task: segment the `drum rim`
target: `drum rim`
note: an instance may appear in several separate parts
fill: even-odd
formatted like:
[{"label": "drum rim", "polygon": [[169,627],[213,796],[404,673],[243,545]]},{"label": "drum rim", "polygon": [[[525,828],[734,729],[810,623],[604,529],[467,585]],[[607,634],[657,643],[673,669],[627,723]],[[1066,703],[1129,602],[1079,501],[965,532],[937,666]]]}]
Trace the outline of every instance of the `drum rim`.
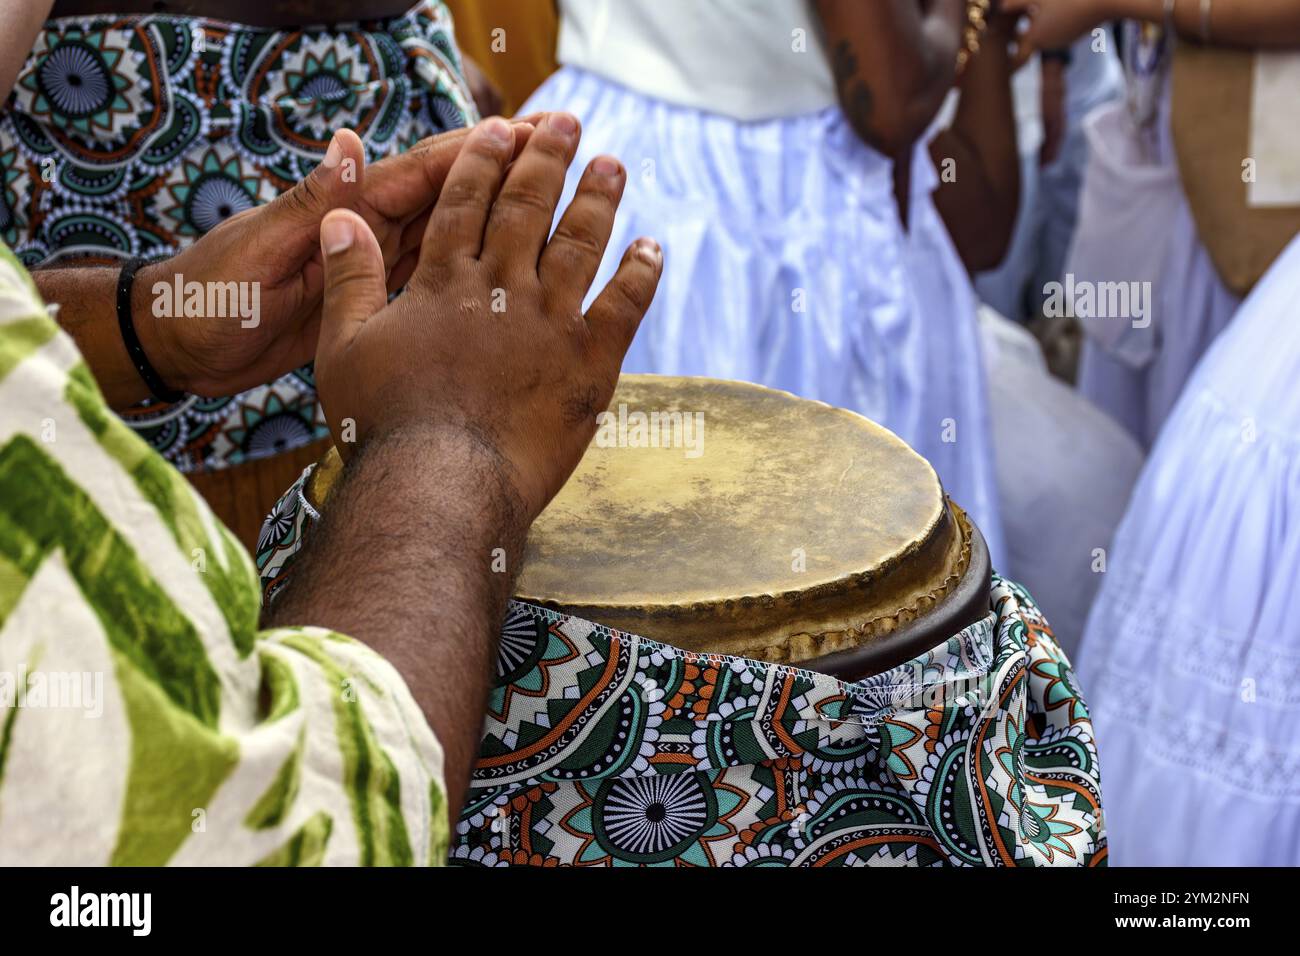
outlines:
[{"label": "drum rim", "polygon": [[956,634],[986,618],[990,613],[989,596],[992,580],[992,564],[986,541],[977,527],[960,508],[949,502],[968,536],[970,554],[962,576],[927,613],[874,640],[820,657],[798,662],[800,668],[830,675],[850,684],[885,672],[925,653]]}]

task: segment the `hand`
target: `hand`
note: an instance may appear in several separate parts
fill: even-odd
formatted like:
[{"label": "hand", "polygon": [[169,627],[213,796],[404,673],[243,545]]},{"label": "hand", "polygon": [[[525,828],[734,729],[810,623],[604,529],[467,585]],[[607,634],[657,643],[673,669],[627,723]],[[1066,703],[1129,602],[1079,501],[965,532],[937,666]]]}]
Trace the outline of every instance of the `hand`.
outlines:
[{"label": "hand", "polygon": [[1039,156],[1039,166],[1045,167],[1055,162],[1060,153],[1066,131],[1067,120],[1066,101],[1066,65],[1058,60],[1043,59],[1041,70],[1040,97],[1044,137]]},{"label": "hand", "polygon": [[[133,316],[147,354],[169,386],[205,396],[229,395],[270,381],[310,361],[315,354],[324,282],[319,246],[319,226],[324,215],[333,208],[352,208],[368,225],[380,246],[391,288],[400,287],[414,267],[426,217],[452,163],[469,134],[467,129],[427,139],[403,154],[385,159],[366,170],[363,143],[350,129],[337,131],[323,162],[304,180],[269,204],[233,216],[172,259],[140,269],[135,279]],[[238,316],[231,307],[222,314],[186,317],[175,297],[177,277],[219,297],[228,289],[243,290],[245,304],[251,304],[256,289],[257,315]],[[516,127],[516,142],[525,143],[532,126],[523,120]]]},{"label": "hand", "polygon": [[1017,67],[1021,66],[1037,51],[1045,49],[1059,49],[1069,47],[1078,39],[1112,17],[1106,0],[1002,0],[1002,9],[1011,14],[1028,16],[1030,20],[1028,28],[1019,38],[1015,63]]},{"label": "hand", "polygon": [[415,271],[402,296],[387,304],[380,246],[365,220],[350,212],[332,212],[321,226],[326,275],[325,309],[316,361],[318,392],[343,457],[375,434],[439,426],[489,454],[529,521],[543,509],[580,460],[613,393],[622,359],[655,292],[663,260],[654,241],[640,239],[627,250],[615,275],[584,316],[580,309],[603,256],[627,176],[619,161],[601,156],[592,161],[552,236],[551,225],[580,136],[577,120],[566,114],[551,114],[542,122],[514,162],[516,132],[499,117],[481,123],[469,137],[451,169],[430,218]]}]

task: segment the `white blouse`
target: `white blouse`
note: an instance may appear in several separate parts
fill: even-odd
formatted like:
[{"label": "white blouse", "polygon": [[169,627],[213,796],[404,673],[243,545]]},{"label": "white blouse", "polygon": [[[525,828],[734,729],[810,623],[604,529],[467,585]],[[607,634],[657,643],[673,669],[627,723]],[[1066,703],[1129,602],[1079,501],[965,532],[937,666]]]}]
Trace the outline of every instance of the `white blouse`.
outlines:
[{"label": "white blouse", "polygon": [[561,22],[557,59],[564,65],[582,68],[642,93],[673,104],[725,115],[741,121],[765,120],[815,112],[838,104],[835,86],[818,19],[809,0],[560,0]]}]

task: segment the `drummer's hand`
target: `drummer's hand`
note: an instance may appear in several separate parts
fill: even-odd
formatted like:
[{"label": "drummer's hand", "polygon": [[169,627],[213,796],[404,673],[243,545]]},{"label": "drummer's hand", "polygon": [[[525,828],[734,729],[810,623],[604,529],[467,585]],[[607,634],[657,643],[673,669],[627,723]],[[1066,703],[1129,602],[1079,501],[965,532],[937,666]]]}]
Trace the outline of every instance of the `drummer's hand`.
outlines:
[{"label": "drummer's hand", "polygon": [[[415,266],[428,215],[447,174],[469,133],[468,129],[426,139],[404,154],[386,158],[366,170],[362,142],[351,130],[338,130],[323,162],[301,182],[269,204],[234,215],[173,258],[142,268],[136,276],[133,312],[146,352],[168,386],[206,396],[229,395],[268,382],[310,361],[316,350],[324,282],[319,240],[319,227],[325,214],[335,208],[352,208],[365,220],[382,251],[390,289],[400,287]],[[209,289],[234,282],[258,291],[257,315],[234,318],[226,315],[179,318],[155,315],[152,291],[157,282],[174,289],[176,276]],[[515,126],[517,143],[524,143],[533,126],[522,120]]]},{"label": "drummer's hand", "polygon": [[655,293],[662,255],[653,240],[639,239],[626,252],[615,275],[584,316],[581,306],[602,258],[625,183],[625,169],[614,159],[599,156],[586,170],[574,198],[548,242],[552,222],[581,133],[574,117],[553,113],[538,126],[514,163],[515,133],[501,119],[486,120],[473,131],[453,165],[429,221],[415,271],[401,296],[388,305],[380,247],[367,223],[349,211],[332,212],[321,225],[326,277],[325,305],[316,364],[318,392],[340,452],[346,458],[370,436],[404,430],[425,432],[432,426],[487,453],[530,521],[560,488],[585,451],[616,384],[622,359]]},{"label": "drummer's hand", "polygon": [[1037,51],[1045,49],[1063,49],[1069,47],[1077,40],[1112,17],[1109,0],[1002,0],[1000,9],[1009,14],[1028,16],[1029,22],[1027,30],[1019,36],[1014,64],[1017,68],[1025,63]]}]

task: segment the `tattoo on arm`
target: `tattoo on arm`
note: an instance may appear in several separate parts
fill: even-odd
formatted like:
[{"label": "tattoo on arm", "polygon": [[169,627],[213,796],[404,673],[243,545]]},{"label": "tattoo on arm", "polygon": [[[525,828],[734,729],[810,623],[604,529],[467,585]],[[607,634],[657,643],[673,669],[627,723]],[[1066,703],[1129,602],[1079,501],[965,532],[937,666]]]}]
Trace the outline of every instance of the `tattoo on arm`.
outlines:
[{"label": "tattoo on arm", "polygon": [[875,109],[875,98],[870,88],[860,75],[858,57],[848,39],[841,39],[836,45],[832,59],[833,76],[840,92],[841,104],[852,126],[867,143],[879,151],[884,151],[881,139],[874,131]]}]

